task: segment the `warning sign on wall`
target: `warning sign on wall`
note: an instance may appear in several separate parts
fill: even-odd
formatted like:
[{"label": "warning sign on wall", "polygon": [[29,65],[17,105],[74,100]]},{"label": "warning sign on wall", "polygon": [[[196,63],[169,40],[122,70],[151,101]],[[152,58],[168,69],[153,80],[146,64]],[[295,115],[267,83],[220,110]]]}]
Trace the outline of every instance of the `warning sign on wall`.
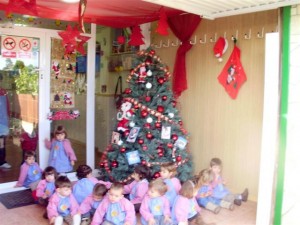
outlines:
[{"label": "warning sign on wall", "polygon": [[31,58],[31,56],[32,48],[36,46],[37,44],[37,40],[32,38],[13,36],[2,36],[1,41],[1,52],[3,57],[12,58],[23,56],[26,58]]}]

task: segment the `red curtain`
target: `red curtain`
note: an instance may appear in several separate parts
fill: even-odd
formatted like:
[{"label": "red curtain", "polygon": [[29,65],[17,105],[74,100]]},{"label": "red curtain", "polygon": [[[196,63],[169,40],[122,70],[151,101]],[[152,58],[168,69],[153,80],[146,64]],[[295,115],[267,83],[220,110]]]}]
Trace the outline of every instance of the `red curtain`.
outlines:
[{"label": "red curtain", "polygon": [[173,75],[173,90],[175,97],[179,97],[183,91],[187,89],[186,68],[186,61],[185,63],[186,54],[192,47],[190,40],[193,33],[197,27],[201,20],[201,18],[199,15],[189,14],[186,14],[168,18],[168,21],[170,28],[176,36],[182,43],[179,47],[177,51]]}]

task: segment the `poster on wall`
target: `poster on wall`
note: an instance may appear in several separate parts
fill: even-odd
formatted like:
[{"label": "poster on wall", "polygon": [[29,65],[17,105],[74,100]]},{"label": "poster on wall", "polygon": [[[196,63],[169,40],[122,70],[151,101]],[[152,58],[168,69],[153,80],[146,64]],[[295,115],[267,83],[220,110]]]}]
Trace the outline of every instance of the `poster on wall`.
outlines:
[{"label": "poster on wall", "polygon": [[65,50],[62,46],[62,40],[53,38],[51,40],[51,77],[50,81],[51,81],[50,87],[51,93],[51,108],[56,109],[67,109],[74,108],[75,104],[75,88],[76,66],[76,54],[65,55]]}]

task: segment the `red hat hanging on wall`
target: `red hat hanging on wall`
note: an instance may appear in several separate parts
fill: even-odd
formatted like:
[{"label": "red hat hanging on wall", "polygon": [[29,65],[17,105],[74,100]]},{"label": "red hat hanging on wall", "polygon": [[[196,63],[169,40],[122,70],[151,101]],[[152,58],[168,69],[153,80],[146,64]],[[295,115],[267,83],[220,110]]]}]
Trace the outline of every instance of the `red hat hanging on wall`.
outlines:
[{"label": "red hat hanging on wall", "polygon": [[219,62],[222,62],[223,61],[222,57],[223,55],[226,51],[228,47],[228,43],[227,39],[226,39],[223,37],[219,37],[219,38],[216,42],[213,49],[215,57],[217,57]]}]

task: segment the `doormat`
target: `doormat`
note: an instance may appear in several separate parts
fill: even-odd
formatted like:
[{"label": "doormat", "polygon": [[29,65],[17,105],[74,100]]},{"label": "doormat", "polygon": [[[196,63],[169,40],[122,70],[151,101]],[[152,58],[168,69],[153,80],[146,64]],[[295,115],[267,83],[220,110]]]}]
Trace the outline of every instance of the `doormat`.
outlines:
[{"label": "doormat", "polygon": [[29,189],[25,189],[27,190],[16,191],[18,192],[12,192],[8,193],[0,194],[0,201],[7,209],[11,209],[28,205],[35,204],[35,200],[33,199],[31,190]]}]

